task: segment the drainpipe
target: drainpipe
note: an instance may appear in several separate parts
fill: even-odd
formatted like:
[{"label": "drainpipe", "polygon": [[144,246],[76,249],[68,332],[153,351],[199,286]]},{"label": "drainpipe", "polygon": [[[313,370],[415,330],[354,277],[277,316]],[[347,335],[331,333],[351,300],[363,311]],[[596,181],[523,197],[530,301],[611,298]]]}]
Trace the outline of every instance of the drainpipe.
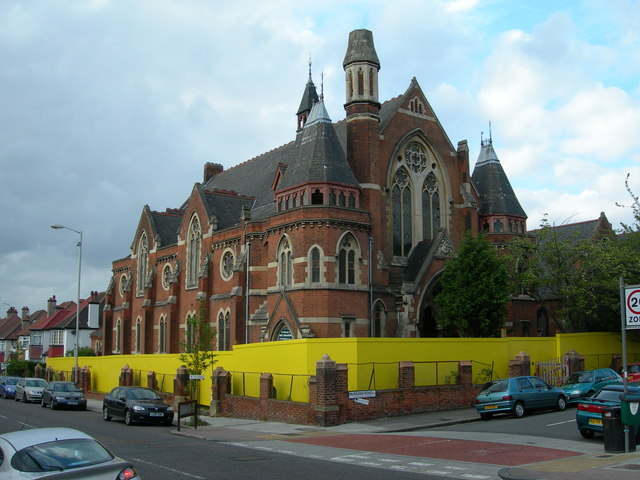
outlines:
[{"label": "drainpipe", "polygon": [[245,344],[249,344],[248,333],[248,327],[250,314],[249,311],[249,299],[250,277],[250,248],[251,242],[246,242],[246,281],[245,304]]},{"label": "drainpipe", "polygon": [[370,337],[372,337],[374,333],[373,328],[374,323],[373,320],[373,277],[372,260],[373,256],[372,252],[373,248],[373,237],[369,234],[369,241],[368,264],[368,269],[369,291],[369,313]]}]

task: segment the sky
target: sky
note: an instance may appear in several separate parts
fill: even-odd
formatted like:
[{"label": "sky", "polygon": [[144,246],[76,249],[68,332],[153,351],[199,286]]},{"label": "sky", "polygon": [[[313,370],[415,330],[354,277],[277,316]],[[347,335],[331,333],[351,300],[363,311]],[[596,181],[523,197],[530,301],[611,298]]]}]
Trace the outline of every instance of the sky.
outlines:
[{"label": "sky", "polygon": [[[632,221],[631,200],[624,183],[627,176],[632,192],[640,192],[640,0],[367,0],[325,0],[317,2],[246,0],[0,0],[0,210],[3,216],[0,255],[0,318],[9,307],[43,309],[53,294],[60,302],[77,298],[79,230],[83,233],[81,298],[108,288],[113,260],[128,256],[144,204],[157,211],[179,207],[202,178],[204,162],[221,163],[226,169],[295,139],[296,114],[308,76],[310,58],[315,86],[323,85],[325,104],[333,122],[344,118],[344,73],[342,67],[349,31],[361,28],[371,29],[380,62],[379,92],[382,102],[403,94],[415,76],[453,145],[465,139],[469,142],[471,170],[491,124],[492,144],[528,217],[528,229],[536,229],[545,216],[553,225],[596,219],[603,211],[615,228]],[[56,223],[72,229],[50,229]]]}]

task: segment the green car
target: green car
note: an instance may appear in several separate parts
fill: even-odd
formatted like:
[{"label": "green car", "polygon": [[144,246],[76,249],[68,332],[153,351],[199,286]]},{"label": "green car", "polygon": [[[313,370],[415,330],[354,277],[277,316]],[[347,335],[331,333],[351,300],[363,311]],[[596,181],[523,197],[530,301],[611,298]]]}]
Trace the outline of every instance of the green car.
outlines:
[{"label": "green car", "polygon": [[572,374],[560,388],[566,392],[567,399],[569,404],[574,404],[585,398],[589,397],[607,385],[616,384],[622,384],[622,378],[613,370],[609,368],[602,368],[593,370],[577,372]]}]

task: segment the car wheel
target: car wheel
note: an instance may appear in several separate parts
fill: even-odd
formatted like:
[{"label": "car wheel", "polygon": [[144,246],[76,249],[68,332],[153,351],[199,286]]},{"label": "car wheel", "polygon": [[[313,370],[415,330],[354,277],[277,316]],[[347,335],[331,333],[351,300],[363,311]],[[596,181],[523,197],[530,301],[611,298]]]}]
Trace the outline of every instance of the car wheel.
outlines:
[{"label": "car wheel", "polygon": [[491,413],[481,413],[480,416],[482,420],[490,420],[492,418],[493,414]]},{"label": "car wheel", "polygon": [[14,399],[14,401],[18,402],[19,400],[19,398],[17,394],[15,394]]},{"label": "car wheel", "polygon": [[26,393],[23,393],[23,397],[22,399],[24,403],[28,403],[28,399],[27,398]]},{"label": "car wheel", "polygon": [[52,410],[53,410],[57,408],[55,404],[54,405],[54,400],[52,399],[49,405],[51,409]]},{"label": "car wheel", "polygon": [[565,397],[561,395],[558,399],[557,402],[556,406],[557,410],[562,411],[566,409],[567,404],[566,399]]},{"label": "car wheel", "polygon": [[514,405],[513,410],[513,414],[516,418],[520,418],[524,417],[525,413],[525,407],[523,403],[519,401]]},{"label": "car wheel", "polygon": [[594,437],[595,433],[594,431],[587,429],[582,428],[582,429],[579,430],[582,437],[586,439],[590,439]]},{"label": "car wheel", "polygon": [[132,425],[133,423],[133,419],[132,421],[130,410],[126,410],[125,412],[124,421],[126,425]]},{"label": "car wheel", "polygon": [[110,421],[112,417],[110,416],[108,412],[108,409],[105,405],[103,408],[103,420],[106,421]]},{"label": "car wheel", "polygon": [[43,398],[41,401],[41,405],[43,409],[44,408],[47,406]]}]

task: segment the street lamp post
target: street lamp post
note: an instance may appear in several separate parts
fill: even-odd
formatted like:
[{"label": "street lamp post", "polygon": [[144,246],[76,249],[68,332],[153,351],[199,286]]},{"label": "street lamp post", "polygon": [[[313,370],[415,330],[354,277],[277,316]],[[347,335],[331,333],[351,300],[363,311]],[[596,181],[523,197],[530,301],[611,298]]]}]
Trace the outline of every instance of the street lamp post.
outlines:
[{"label": "street lamp post", "polygon": [[79,326],[80,316],[80,300],[81,278],[82,248],[83,238],[83,233],[81,229],[80,231],[61,225],[52,225],[51,229],[66,229],[79,234],[79,241],[77,245],[79,247],[78,262],[78,271],[77,294],[77,304],[75,326],[74,364],[74,371],[73,376],[76,383],[78,382],[78,369],[79,371],[78,359]]}]

